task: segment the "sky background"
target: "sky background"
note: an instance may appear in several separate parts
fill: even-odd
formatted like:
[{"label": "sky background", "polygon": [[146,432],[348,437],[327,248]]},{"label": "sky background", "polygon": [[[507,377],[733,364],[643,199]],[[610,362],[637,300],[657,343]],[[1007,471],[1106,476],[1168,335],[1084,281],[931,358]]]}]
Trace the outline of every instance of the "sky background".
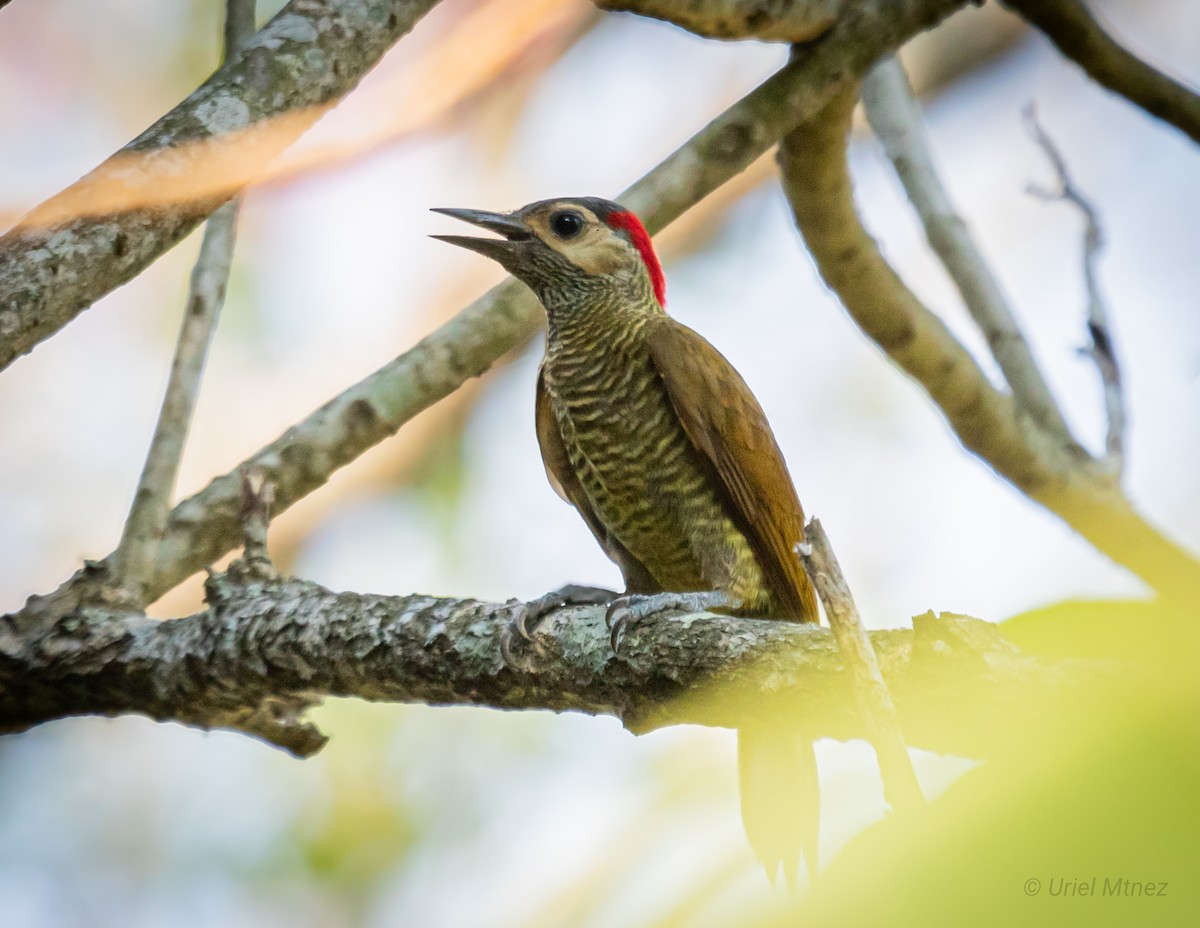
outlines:
[{"label": "sky background", "polygon": [[[301,763],[243,737],[134,720],[68,720],[0,741],[0,924],[7,926],[651,925],[703,885],[712,891],[711,925],[766,887],[740,837],[732,733],[680,728],[634,739],[613,719],[336,703],[316,716],[333,741],[318,758]],[[786,60],[782,46],[708,42],[661,23],[613,14],[582,32],[590,4],[542,4],[562,21],[487,93],[435,117],[419,117],[433,84],[457,70],[442,46],[475,8],[449,2],[400,43],[353,95],[302,142],[301,152],[367,148],[334,164],[296,171],[248,196],[233,275],[179,480],[183,497],[237,464],[324,401],[387,362],[501,277],[498,267],[426,236],[451,230],[434,205],[503,210],[552,195],[615,195]],[[711,340],[741,371],[767,411],[808,513],[823,519],[869,626],[901,626],[929,608],[996,620],[1066,598],[1141,595],[1142,586],[964,452],[932,405],[858,332],[819,280],[768,170],[734,204],[693,221],[685,241],[667,249],[668,310]],[[1092,449],[1104,440],[1097,372],[1078,350],[1085,342],[1081,219],[1070,207],[1027,196],[1029,183],[1051,184],[1053,173],[1021,122],[1032,102],[1106,231],[1100,275],[1128,388],[1128,492],[1151,521],[1194,550],[1200,549],[1200,342],[1199,153],[1183,136],[1097,88],[1028,32],[926,101],[934,154],[948,188],[994,268],[1069,420]],[[618,573],[545,481],[532,425],[538,344],[385,441],[275,523],[271,542],[288,570],[336,589],[486,598],[532,597],[567,582],[619,585]],[[115,547],[154,424],[199,236],[195,235],[0,375],[0,613]],[[109,155],[202,82],[216,60],[219,4],[198,0],[21,0],[0,11],[0,216],[10,221]],[[982,344],[928,248],[886,160],[865,132],[850,151],[861,212],[906,280],[978,354]],[[1200,6],[1155,0],[1103,4],[1108,22],[1135,50],[1193,86],[1200,84]],[[884,810],[872,756],[862,744],[820,744],[826,857]],[[920,754],[917,769],[932,792],[952,780],[966,762]],[[195,580],[154,607],[159,616],[188,614],[200,605]]]}]

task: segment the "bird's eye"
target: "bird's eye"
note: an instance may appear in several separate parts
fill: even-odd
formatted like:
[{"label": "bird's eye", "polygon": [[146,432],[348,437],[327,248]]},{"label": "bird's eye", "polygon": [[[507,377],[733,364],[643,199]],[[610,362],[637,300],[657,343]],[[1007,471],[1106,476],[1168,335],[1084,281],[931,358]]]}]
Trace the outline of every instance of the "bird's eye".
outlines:
[{"label": "bird's eye", "polygon": [[550,217],[549,225],[554,234],[561,239],[570,239],[576,237],[582,230],[584,226],[584,219],[578,212],[566,210],[556,212]]}]

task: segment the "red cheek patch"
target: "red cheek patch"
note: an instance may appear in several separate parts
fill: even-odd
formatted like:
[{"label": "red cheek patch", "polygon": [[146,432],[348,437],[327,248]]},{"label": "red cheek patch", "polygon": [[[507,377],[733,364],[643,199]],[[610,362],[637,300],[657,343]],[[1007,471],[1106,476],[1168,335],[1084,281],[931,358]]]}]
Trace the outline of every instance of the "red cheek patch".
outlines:
[{"label": "red cheek patch", "polygon": [[653,248],[650,235],[636,215],[628,210],[611,213],[607,218],[607,224],[613,229],[627,231],[634,246],[641,256],[649,274],[655,296],[660,305],[665,307],[665,278],[661,265]]}]

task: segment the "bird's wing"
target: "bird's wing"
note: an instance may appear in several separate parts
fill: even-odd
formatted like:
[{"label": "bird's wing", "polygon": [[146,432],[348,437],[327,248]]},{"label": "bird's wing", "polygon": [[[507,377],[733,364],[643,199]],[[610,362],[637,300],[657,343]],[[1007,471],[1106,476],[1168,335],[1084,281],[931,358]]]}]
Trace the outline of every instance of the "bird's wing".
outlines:
[{"label": "bird's wing", "polygon": [[778,606],[779,617],[808,621],[818,621],[815,592],[793,548],[804,538],[804,514],[781,453],[764,413],[748,386],[729,362],[700,335],[665,314],[650,325],[648,336],[651,355],[690,442],[708,461],[731,518],[748,539]]},{"label": "bird's wing", "polygon": [[662,590],[648,571],[615,537],[611,536],[595,512],[570,462],[567,450],[544,383],[544,372],[539,369],[536,387],[535,422],[536,432],[548,481],[559,496],[576,508],[605,553],[621,569],[627,593],[654,593]]}]

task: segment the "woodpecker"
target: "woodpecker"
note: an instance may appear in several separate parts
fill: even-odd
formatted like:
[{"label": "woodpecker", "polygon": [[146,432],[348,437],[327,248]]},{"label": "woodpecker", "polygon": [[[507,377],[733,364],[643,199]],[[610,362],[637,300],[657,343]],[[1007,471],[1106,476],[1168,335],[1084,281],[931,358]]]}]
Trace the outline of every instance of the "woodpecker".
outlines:
[{"label": "woodpecker", "polygon": [[[608,557],[620,568],[627,589],[609,605],[615,651],[620,628],[629,621],[666,609],[717,609],[748,616],[817,623],[816,595],[794,551],[804,537],[804,515],[781,452],[759,403],[734,367],[703,337],[665,313],[665,277],[646,230],[634,213],[606,199],[583,197],[538,201],[509,214],[462,209],[434,210],[493,232],[501,237],[433,236],[495,260],[534,291],[547,313],[548,335],[535,393],[536,431],[549,481],[557,493],[577,510]],[[811,875],[815,869],[818,799],[812,740],[773,726],[745,726],[738,731],[743,820],[751,846],[773,880],[780,866],[791,883],[803,851]],[[565,588],[540,600],[540,609],[576,599],[577,588]],[[529,615],[521,615],[517,630],[524,636]]]}]

